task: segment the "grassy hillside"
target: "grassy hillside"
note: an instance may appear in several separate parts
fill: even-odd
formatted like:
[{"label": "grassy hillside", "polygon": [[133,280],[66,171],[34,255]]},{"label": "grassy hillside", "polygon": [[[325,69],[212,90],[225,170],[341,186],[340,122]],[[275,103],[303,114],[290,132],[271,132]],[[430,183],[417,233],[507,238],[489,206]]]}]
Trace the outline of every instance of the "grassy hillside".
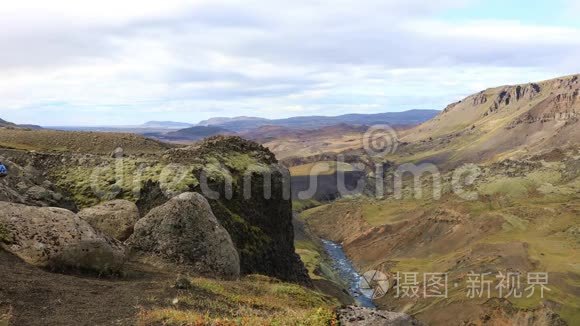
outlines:
[{"label": "grassy hillside", "polygon": [[451,165],[469,161],[489,161],[535,153],[539,151],[580,143],[580,75],[574,75],[541,82],[487,89],[450,105],[436,117],[412,129],[400,133],[403,145],[393,159],[398,160],[430,160]]},{"label": "grassy hillside", "polygon": [[[445,168],[451,168],[467,162],[491,162],[512,157],[520,157],[575,144],[580,142],[580,74],[540,82],[491,88],[469,96],[462,100],[451,104],[432,119],[414,127],[400,127],[394,126],[398,134],[399,145],[397,151],[382,158],[398,163],[426,161],[436,163]],[[364,155],[362,138],[366,130],[343,125],[335,125],[307,131],[268,126],[253,135],[250,131],[246,136],[258,140],[276,154],[277,158],[289,162],[293,159],[319,156],[325,153],[339,153],[357,155]],[[372,138],[378,140],[381,135],[375,134]]]},{"label": "grassy hillside", "polygon": [[326,161],[321,162],[311,163],[290,167],[290,171],[292,176],[308,176],[312,174],[321,175],[327,175],[334,174],[340,171],[346,172],[347,171],[353,171],[354,167],[348,163],[342,162]]},{"label": "grassy hillside", "polygon": [[15,129],[43,129],[39,126],[33,125],[19,125],[11,122],[5,121],[7,120],[0,119],[0,128]]},{"label": "grassy hillside", "polygon": [[159,153],[170,148],[169,145],[133,134],[113,133],[81,132],[66,131],[44,130],[10,129],[0,128],[0,148],[6,148],[52,152],[81,153],[104,154],[111,154],[115,149],[121,147],[127,154]]},{"label": "grassy hillside", "polygon": [[263,144],[276,154],[277,158],[282,160],[291,157],[305,157],[327,152],[338,153],[347,150],[356,149],[362,147],[362,139],[364,132],[362,129],[345,126],[335,126],[309,131],[299,131],[291,133],[284,133],[268,139],[263,139]]},{"label": "grassy hillside", "polygon": [[127,277],[113,279],[84,277],[51,273],[28,265],[4,251],[0,251],[0,297],[0,325],[103,325],[112,323],[122,325],[308,325],[315,326],[332,325],[335,321],[334,308],[339,305],[336,300],[307,288],[259,275],[251,275],[236,281],[225,281],[196,277],[180,276],[137,264],[127,265]]},{"label": "grassy hillside", "polygon": [[2,119],[0,119],[0,127],[5,127],[14,126],[14,124],[9,122]]},{"label": "grassy hillside", "polygon": [[177,295],[173,300],[171,305],[162,304],[157,307],[143,310],[138,314],[137,325],[244,325],[295,325],[314,326],[331,325],[337,321],[333,310],[339,303],[331,298],[294,284],[282,283],[274,279],[256,275],[247,277],[240,281],[232,281],[228,282],[197,278],[191,279],[192,288]]},{"label": "grassy hillside", "polygon": [[[407,196],[400,200],[388,197],[382,200],[368,198],[346,199],[304,212],[305,221],[319,236],[343,243],[346,251],[361,271],[382,267],[393,275],[397,272],[447,272],[451,286],[448,299],[396,299],[393,292],[377,301],[381,308],[406,311],[431,324],[454,324],[488,318],[490,322],[511,324],[519,320],[529,320],[541,324],[540,320],[549,320],[554,312],[571,325],[580,319],[580,243],[579,239],[580,221],[580,151],[573,148],[518,160],[510,160],[482,166],[482,175],[469,190],[479,193],[478,200],[465,200],[450,192],[450,183],[444,182],[442,199],[425,198],[420,200]],[[466,275],[472,271],[479,273],[489,272],[494,277],[499,272],[518,272],[525,276],[529,272],[549,272],[549,290],[543,299],[538,295],[496,301],[485,298],[467,298]],[[492,297],[498,298],[497,292],[492,292]]]},{"label": "grassy hillside", "polygon": [[332,265],[333,262],[326,252],[320,239],[306,226],[302,217],[297,213],[293,221],[295,237],[294,236],[296,252],[300,257],[308,271],[310,277],[315,288],[321,292],[338,299],[341,303],[346,305],[354,303],[354,299],[348,295],[347,289],[348,285],[338,276]]}]

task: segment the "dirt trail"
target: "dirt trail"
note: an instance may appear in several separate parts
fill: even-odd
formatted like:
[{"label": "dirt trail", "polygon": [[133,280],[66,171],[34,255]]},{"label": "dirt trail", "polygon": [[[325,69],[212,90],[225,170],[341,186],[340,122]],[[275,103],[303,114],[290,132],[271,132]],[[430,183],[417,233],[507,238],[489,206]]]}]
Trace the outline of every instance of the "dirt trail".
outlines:
[{"label": "dirt trail", "polygon": [[[55,274],[27,265],[16,257],[0,249],[0,316],[10,312],[10,325],[133,325],[140,308],[162,300],[169,302],[177,293],[170,287],[176,276],[153,271],[144,266],[132,264],[128,267],[128,277],[112,279],[74,275]],[[0,318],[0,325],[4,324]]]}]

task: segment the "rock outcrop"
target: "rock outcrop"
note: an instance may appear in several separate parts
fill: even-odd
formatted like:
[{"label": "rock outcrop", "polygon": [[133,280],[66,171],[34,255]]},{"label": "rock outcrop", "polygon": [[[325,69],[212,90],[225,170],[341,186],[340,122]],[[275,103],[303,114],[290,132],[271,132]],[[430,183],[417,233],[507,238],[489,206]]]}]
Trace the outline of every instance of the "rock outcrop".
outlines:
[{"label": "rock outcrop", "polygon": [[[21,165],[17,162],[10,160],[0,149],[0,160],[8,166],[9,172],[8,176],[0,180],[0,201],[5,201],[19,203],[33,206],[54,207],[61,207],[75,211],[76,207],[74,203],[62,190],[57,188],[54,184],[43,177],[40,171],[30,165]],[[26,164],[29,162],[20,162]]]},{"label": "rock outcrop", "polygon": [[57,271],[74,270],[95,272],[101,274],[116,273],[120,271],[126,260],[126,252],[123,244],[94,229],[86,222],[70,211],[59,208],[44,208],[27,206],[19,204],[0,202],[0,225],[3,234],[0,240],[2,248],[16,255],[31,265],[48,268]]},{"label": "rock outcrop", "polygon": [[[273,153],[261,145],[238,137],[228,136],[213,136],[192,147],[168,150],[162,159],[168,163],[187,164],[194,164],[193,176],[200,181],[206,167],[216,167],[216,161],[223,173],[207,173],[207,188],[216,193],[214,198],[207,198],[217,219],[229,233],[239,253],[242,274],[261,274],[275,277],[282,280],[304,284],[311,284],[308,274],[294,247],[294,233],[292,223],[292,203],[290,197],[290,176],[287,169],[279,165]],[[200,185],[196,185],[192,190],[207,195]],[[231,188],[226,187],[227,179],[224,175],[231,177]],[[270,189],[269,193],[265,195],[265,189]]]},{"label": "rock outcrop", "polygon": [[[220,200],[210,200],[211,207],[220,221],[231,235],[240,253],[242,272],[246,274],[263,274],[276,277],[285,281],[297,282],[303,284],[311,284],[308,274],[299,256],[295,253],[294,240],[294,231],[292,223],[292,202],[290,196],[290,172],[279,164],[272,152],[260,145],[237,137],[216,136],[206,140],[200,147],[200,152],[206,152],[209,159],[217,152],[226,157],[224,164],[237,181],[232,186],[232,197],[228,197],[221,180],[210,180],[210,188],[218,190],[220,194]],[[250,153],[254,161],[240,166],[238,159],[240,153]],[[265,189],[269,189],[271,193],[265,193]]]},{"label": "rock outcrop", "polygon": [[[5,156],[21,166],[30,166],[37,171],[42,171],[41,176],[57,184],[65,198],[74,198],[77,207],[90,207],[104,200],[95,189],[95,185],[115,195],[106,199],[128,199],[136,202],[141,216],[146,216],[150,210],[167,202],[175,193],[194,191],[205,195],[217,219],[230,235],[239,255],[242,274],[263,274],[291,282],[310,283],[307,272],[294,249],[292,221],[292,205],[289,193],[288,171],[278,164],[274,154],[259,144],[236,137],[217,136],[204,140],[191,147],[169,149],[161,154],[135,155],[125,151],[123,159],[127,183],[117,182],[114,172],[117,162],[109,156],[77,153],[54,153],[30,152],[0,149],[0,157]],[[216,200],[206,195],[201,186],[201,173],[207,168],[215,170],[222,167],[233,176],[232,197],[225,196],[224,179],[217,173],[208,176],[207,187],[220,194]],[[173,188],[166,187],[174,181],[171,177],[164,183],[158,171],[173,165],[186,168],[184,178]],[[268,182],[271,186],[271,196],[264,198],[264,186]],[[99,173],[96,180],[92,179],[95,167],[112,173]],[[252,195],[248,200],[244,197],[245,185],[249,185]],[[270,170],[272,178],[268,181],[260,170]],[[251,182],[245,182],[247,174],[251,176]],[[7,201],[20,202],[9,197]],[[258,171],[252,172],[254,167],[259,167]],[[140,183],[135,182],[137,175]],[[11,185],[10,190],[16,189]],[[30,205],[34,203],[22,202]]]},{"label": "rock outcrop", "polygon": [[163,205],[153,209],[135,225],[133,234],[126,243],[145,261],[156,263],[163,262],[200,275],[230,279],[238,278],[240,274],[240,263],[238,254],[229,234],[219,223],[212,211],[207,201],[202,195],[195,193],[184,193],[173,198]]},{"label": "rock outcrop", "polygon": [[81,210],[78,214],[80,218],[86,221],[93,227],[118,240],[123,241],[127,240],[133,232],[133,227],[140,217],[138,208],[134,203],[126,200],[114,200]]},{"label": "rock outcrop", "polygon": [[339,310],[338,313],[340,324],[344,326],[420,326],[425,325],[407,314],[373,309],[354,306],[349,306]]}]

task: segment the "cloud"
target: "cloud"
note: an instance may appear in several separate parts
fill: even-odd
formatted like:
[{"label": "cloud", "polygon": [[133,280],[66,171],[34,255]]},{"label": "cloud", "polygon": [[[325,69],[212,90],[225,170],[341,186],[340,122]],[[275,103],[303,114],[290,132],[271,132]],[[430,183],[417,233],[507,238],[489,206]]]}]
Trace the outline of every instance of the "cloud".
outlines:
[{"label": "cloud", "polygon": [[294,114],[336,114],[350,112],[376,112],[420,108],[441,108],[460,97],[487,87],[546,78],[578,71],[580,66],[576,59],[580,53],[580,29],[550,22],[534,25],[518,20],[499,20],[483,16],[476,20],[448,21],[440,15],[453,8],[470,9],[471,0],[424,1],[342,0],[327,2],[299,0],[290,3],[279,1],[103,1],[91,4],[75,1],[56,1],[44,4],[26,0],[7,4],[0,9],[0,43],[9,45],[0,52],[0,117],[24,123],[53,124],[117,124],[138,123],[162,114],[164,118],[193,122],[217,115],[259,115],[269,117],[282,117]]}]

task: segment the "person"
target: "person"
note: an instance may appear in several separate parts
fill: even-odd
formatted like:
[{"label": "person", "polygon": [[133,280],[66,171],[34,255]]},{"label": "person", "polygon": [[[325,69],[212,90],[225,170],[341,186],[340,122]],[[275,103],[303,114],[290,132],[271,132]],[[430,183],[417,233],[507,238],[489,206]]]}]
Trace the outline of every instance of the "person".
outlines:
[{"label": "person", "polygon": [[0,177],[4,177],[8,175],[8,171],[5,165],[1,162],[0,163]]}]

